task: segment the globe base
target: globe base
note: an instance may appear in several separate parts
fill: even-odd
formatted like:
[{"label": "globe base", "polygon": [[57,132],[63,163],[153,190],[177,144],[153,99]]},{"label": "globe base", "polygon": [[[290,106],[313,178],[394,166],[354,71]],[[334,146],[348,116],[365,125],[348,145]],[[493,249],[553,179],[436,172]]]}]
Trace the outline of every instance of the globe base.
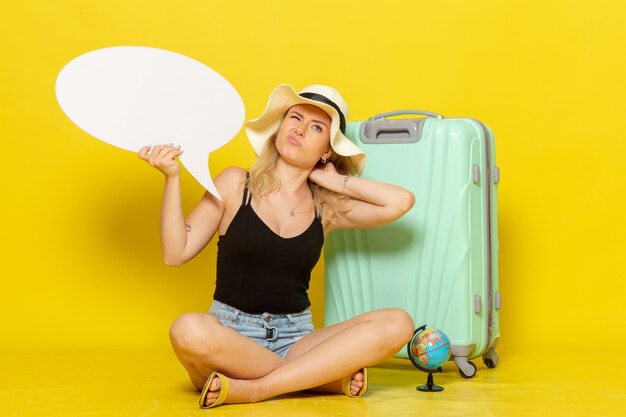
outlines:
[{"label": "globe base", "polygon": [[439,392],[444,390],[444,388],[438,385],[434,384],[434,380],[432,372],[429,372],[428,375],[427,380],[427,384],[418,386],[415,388],[420,391],[431,392]]}]

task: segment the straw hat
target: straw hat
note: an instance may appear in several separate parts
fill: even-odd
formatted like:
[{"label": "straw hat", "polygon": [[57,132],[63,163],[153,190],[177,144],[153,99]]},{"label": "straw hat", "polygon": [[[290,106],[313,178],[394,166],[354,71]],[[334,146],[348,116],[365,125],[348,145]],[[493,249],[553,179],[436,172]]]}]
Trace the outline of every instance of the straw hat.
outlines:
[{"label": "straw hat", "polygon": [[366,156],[363,151],[359,148],[344,135],[348,113],[347,105],[339,93],[333,88],[322,85],[311,85],[296,93],[292,87],[285,83],[276,87],[271,94],[266,107],[262,115],[256,119],[246,122],[245,129],[249,140],[257,155],[260,155],[267,140],[272,134],[276,133],[288,109],[295,105],[302,104],[309,104],[320,108],[326,112],[332,119],[330,130],[330,143],[334,152],[343,156],[350,157],[358,174],[361,174],[365,166]]}]

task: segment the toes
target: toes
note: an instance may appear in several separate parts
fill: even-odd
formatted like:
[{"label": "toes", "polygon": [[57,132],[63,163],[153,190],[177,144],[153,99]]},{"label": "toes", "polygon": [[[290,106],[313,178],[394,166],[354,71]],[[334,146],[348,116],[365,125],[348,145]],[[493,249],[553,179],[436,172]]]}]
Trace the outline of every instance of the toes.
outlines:
[{"label": "toes", "polygon": [[356,381],[361,382],[364,380],[364,376],[362,371],[360,370],[353,374],[352,381]]},{"label": "toes", "polygon": [[220,380],[219,377],[215,377],[213,380],[209,389],[209,391],[218,391],[220,390],[222,385]]},{"label": "toes", "polygon": [[219,395],[221,388],[221,383],[220,379],[217,377],[213,379],[209,388],[209,392],[206,395],[204,403],[205,406],[208,406],[215,402]]},{"label": "toes", "polygon": [[358,395],[358,394],[361,390],[364,384],[364,375],[362,370],[359,370],[353,374],[350,384],[350,391],[352,395]]},{"label": "toes", "polygon": [[363,386],[363,381],[358,381],[352,380],[351,383],[350,390],[352,394],[353,395],[357,395],[361,390]]},{"label": "toes", "polygon": [[351,383],[351,387],[352,389],[356,389],[358,390],[363,387],[363,382],[361,381],[354,381]]}]

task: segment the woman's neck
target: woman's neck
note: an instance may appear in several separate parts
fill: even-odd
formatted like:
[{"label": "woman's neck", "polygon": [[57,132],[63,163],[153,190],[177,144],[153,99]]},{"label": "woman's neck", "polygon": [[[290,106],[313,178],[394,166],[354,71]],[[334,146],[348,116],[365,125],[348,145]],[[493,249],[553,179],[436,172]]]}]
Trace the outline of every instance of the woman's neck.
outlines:
[{"label": "woman's neck", "polygon": [[289,164],[279,158],[276,167],[276,175],[277,175],[281,185],[281,191],[285,193],[294,195],[302,193],[304,188],[309,189],[308,184],[308,179],[310,174],[310,170],[303,169]]}]

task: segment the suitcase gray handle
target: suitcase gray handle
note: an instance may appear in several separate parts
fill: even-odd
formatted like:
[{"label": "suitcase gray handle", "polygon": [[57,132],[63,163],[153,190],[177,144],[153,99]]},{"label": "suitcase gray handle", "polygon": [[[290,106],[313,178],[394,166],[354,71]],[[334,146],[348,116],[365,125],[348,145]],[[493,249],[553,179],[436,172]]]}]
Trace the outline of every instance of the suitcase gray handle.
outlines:
[{"label": "suitcase gray handle", "polygon": [[444,116],[436,113],[420,110],[398,110],[396,111],[386,112],[373,116],[369,118],[370,121],[382,119],[386,119],[386,118],[391,116],[406,115],[416,114],[417,115],[423,115],[429,117],[440,119],[444,119]]},{"label": "suitcase gray handle", "polygon": [[408,119],[388,120],[384,117],[379,117],[363,123],[359,133],[359,137],[362,143],[371,144],[390,144],[415,143],[419,141],[422,135],[423,124],[425,119]]}]

